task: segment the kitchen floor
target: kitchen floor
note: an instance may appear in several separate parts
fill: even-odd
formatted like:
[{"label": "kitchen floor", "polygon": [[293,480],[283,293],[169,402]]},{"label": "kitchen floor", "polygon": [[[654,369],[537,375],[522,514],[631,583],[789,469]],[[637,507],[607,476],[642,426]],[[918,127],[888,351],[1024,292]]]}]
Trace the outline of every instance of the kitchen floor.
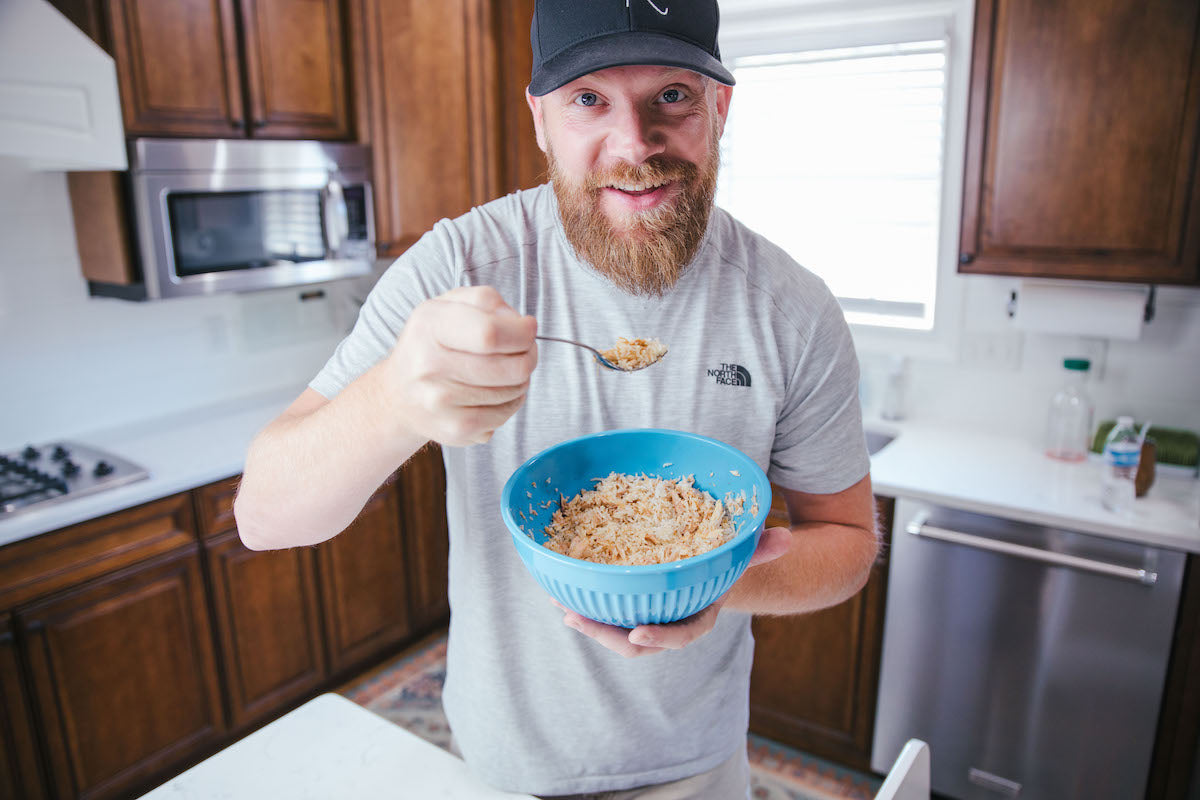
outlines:
[{"label": "kitchen floor", "polygon": [[[443,748],[449,749],[450,731],[441,707],[441,690],[445,675],[446,631],[442,629],[430,634],[383,664],[351,680],[337,690],[340,694]],[[756,800],[871,800],[880,785],[879,779],[852,771],[752,733],[747,742],[752,771],[752,797]]]}]

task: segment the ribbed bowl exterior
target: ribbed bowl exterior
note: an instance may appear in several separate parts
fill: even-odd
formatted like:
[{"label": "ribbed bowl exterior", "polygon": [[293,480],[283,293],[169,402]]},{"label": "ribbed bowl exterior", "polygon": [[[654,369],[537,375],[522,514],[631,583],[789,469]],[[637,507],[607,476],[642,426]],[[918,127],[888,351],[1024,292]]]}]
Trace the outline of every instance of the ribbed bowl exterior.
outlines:
[{"label": "ribbed bowl exterior", "polygon": [[[502,491],[502,513],[521,559],[540,586],[565,607],[591,619],[626,628],[675,621],[698,613],[724,594],[743,573],[757,545],[771,500],[770,484],[762,470],[747,455],[719,441],[684,432],[659,429],[634,429],[604,432],[565,442],[534,456],[513,474]],[[736,534],[730,542],[700,556],[664,564],[639,566],[601,565],[564,556],[540,545],[543,527],[550,521],[549,501],[557,505],[558,493],[569,499],[607,473],[647,474],[668,479],[694,474],[697,487],[721,498],[728,492],[745,492],[747,511],[734,519]],[[757,504],[756,514],[749,513],[752,496]]]}]

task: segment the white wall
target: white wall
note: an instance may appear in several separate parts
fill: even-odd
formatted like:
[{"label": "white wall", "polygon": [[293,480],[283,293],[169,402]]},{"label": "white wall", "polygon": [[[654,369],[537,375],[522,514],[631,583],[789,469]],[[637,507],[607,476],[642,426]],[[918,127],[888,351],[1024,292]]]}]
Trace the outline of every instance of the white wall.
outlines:
[{"label": "white wall", "polygon": [[[1096,406],[1096,422],[1126,414],[1161,425],[1200,431],[1200,289],[1158,287],[1154,320],[1146,324],[1138,341],[1119,341],[1017,331],[1006,311],[1010,291],[1018,289],[1017,280],[986,276],[957,276],[953,281],[964,297],[962,313],[952,337],[954,353],[947,357],[913,357],[908,360],[905,411],[910,419],[940,421],[1039,439],[1051,396],[1063,381],[1062,358],[1079,355],[1091,357],[1095,366],[1088,387]],[[870,412],[879,410],[891,361],[886,347],[874,342],[858,345],[864,374],[864,405]]]},{"label": "white wall", "polygon": [[295,387],[298,392],[321,365],[353,321],[347,282],[324,285],[326,298],[301,303],[298,289],[141,303],[90,297],[80,270],[64,173],[35,173],[14,162],[0,161],[0,452],[32,442],[76,435],[260,393]]}]

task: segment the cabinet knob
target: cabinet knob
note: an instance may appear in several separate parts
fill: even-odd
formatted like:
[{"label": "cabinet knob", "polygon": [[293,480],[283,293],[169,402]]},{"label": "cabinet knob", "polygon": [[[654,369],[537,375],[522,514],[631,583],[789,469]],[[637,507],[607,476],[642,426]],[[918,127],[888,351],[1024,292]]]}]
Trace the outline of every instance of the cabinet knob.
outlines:
[{"label": "cabinet knob", "polygon": [[10,631],[6,630],[4,631],[0,631],[0,646],[4,646],[12,643],[14,639],[14,634]]},{"label": "cabinet knob", "polygon": [[244,130],[245,124],[243,120],[233,120],[231,123],[231,127],[236,131],[240,131]]},{"label": "cabinet knob", "polygon": [[975,254],[967,252],[964,252],[959,254],[959,260],[958,258],[960,264],[968,264],[972,263],[975,259]]}]

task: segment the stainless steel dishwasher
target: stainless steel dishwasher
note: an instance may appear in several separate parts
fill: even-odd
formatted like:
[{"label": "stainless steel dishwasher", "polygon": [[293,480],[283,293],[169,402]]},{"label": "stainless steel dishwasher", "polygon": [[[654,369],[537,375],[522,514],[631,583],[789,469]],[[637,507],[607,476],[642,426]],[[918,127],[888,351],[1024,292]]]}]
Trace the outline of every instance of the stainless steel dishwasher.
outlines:
[{"label": "stainless steel dishwasher", "polygon": [[934,791],[963,800],[1018,797],[1024,800],[1129,800],[1144,797],[1185,562],[1183,553],[900,499],[896,504],[872,768],[884,774],[909,737],[920,738],[930,744]]}]

